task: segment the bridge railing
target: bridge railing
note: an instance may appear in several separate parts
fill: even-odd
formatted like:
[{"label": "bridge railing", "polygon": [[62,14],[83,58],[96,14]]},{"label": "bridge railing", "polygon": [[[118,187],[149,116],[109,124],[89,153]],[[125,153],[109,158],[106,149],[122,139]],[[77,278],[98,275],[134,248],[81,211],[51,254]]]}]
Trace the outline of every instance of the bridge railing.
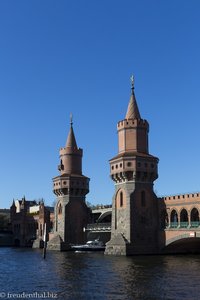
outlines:
[{"label": "bridge railing", "polygon": [[191,226],[192,228],[196,228],[200,226],[200,222],[198,221],[191,221]]},{"label": "bridge railing", "polygon": [[111,231],[111,223],[91,223],[93,224],[88,224],[86,228],[87,231]]},{"label": "bridge railing", "polygon": [[172,222],[169,224],[168,222],[165,226],[166,229],[175,228],[196,228],[200,227],[200,221],[191,221],[190,223],[188,222]]},{"label": "bridge railing", "polygon": [[178,226],[178,222],[171,222],[170,226],[168,223],[166,227],[169,228],[177,228]]},{"label": "bridge railing", "polygon": [[187,228],[189,226],[189,222],[180,222],[180,228]]}]

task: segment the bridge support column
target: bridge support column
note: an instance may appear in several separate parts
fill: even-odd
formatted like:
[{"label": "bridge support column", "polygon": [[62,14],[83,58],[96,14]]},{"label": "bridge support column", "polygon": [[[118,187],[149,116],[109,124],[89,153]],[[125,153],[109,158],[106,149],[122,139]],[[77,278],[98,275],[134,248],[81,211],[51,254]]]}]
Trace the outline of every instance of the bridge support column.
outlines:
[{"label": "bridge support column", "polygon": [[168,214],[168,228],[172,227],[171,226],[171,217],[170,212],[166,214]]},{"label": "bridge support column", "polygon": [[178,222],[178,228],[180,228],[180,213],[177,214],[178,220],[177,219]]},{"label": "bridge support column", "polygon": [[192,227],[191,226],[191,216],[189,212],[188,214],[188,228]]}]

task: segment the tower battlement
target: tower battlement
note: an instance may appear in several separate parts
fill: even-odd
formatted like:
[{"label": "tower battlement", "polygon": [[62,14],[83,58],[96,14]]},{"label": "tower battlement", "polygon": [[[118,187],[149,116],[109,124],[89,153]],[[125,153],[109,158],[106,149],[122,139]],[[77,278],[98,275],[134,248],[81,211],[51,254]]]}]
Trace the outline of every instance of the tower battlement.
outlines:
[{"label": "tower battlement", "polygon": [[149,125],[147,121],[148,120],[142,119],[126,119],[119,121],[117,124],[117,128],[118,130],[122,128],[127,128],[135,126],[145,127],[143,128],[149,127]]},{"label": "tower battlement", "polygon": [[81,157],[83,153],[83,149],[81,148],[73,149],[65,147],[61,147],[63,148],[60,148],[60,156],[72,153],[76,155],[81,155]]}]

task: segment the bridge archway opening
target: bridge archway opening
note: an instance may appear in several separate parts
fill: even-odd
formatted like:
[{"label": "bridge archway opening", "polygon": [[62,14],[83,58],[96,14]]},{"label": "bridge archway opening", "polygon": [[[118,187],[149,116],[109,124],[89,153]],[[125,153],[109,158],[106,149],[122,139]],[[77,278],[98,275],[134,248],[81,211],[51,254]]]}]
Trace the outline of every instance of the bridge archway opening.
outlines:
[{"label": "bridge archway opening", "polygon": [[188,221],[188,213],[186,209],[182,209],[180,213],[180,228],[187,228],[189,224]]},{"label": "bridge archway opening", "polygon": [[111,223],[111,219],[112,213],[111,211],[108,211],[104,213],[98,218],[97,222],[100,223]]},{"label": "bridge archway opening", "polygon": [[194,222],[199,222],[199,213],[197,209],[195,208],[194,207],[191,211],[191,221]]},{"label": "bridge archway opening", "polygon": [[176,210],[174,208],[171,212],[170,217],[170,223],[172,228],[176,228],[178,225],[178,214]]},{"label": "bridge archway opening", "polygon": [[181,238],[174,241],[167,245],[164,250],[168,253],[178,253],[176,254],[183,253],[194,254],[198,253],[199,255],[200,251],[200,238],[198,237],[184,237],[186,238]]},{"label": "bridge archway opening", "polygon": [[171,220],[171,222],[178,222],[178,215],[176,210],[172,210],[170,218]]},{"label": "bridge archway opening", "polygon": [[188,222],[188,214],[186,210],[187,209],[182,209],[180,215],[180,222]]}]

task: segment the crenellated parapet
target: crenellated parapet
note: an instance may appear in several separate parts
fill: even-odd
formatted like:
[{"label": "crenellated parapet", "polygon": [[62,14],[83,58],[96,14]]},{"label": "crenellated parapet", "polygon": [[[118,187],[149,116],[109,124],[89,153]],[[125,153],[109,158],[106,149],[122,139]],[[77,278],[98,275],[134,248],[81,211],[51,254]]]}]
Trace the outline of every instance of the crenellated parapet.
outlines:
[{"label": "crenellated parapet", "polygon": [[61,147],[63,148],[60,148],[60,156],[64,156],[64,155],[73,153],[74,154],[82,156],[83,154],[83,150],[81,148],[73,149],[65,147]]},{"label": "crenellated parapet", "polygon": [[142,119],[126,119],[119,121],[117,124],[117,128],[118,130],[126,128],[132,128],[140,126],[140,128],[143,128],[149,130],[149,125],[147,121],[148,120]]},{"label": "crenellated parapet", "polygon": [[178,200],[179,202],[179,200],[182,201],[194,201],[194,199],[198,200],[196,199],[200,200],[200,193],[190,193],[188,194],[184,194],[172,195],[163,197],[163,200],[166,201]]}]

